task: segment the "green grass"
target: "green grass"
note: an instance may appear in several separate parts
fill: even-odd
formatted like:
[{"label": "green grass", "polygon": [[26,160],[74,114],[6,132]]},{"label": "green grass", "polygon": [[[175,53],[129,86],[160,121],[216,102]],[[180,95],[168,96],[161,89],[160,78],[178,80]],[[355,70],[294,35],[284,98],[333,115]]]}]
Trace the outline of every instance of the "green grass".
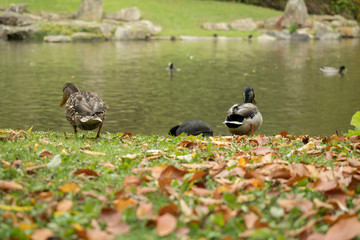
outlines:
[{"label": "green grass", "polygon": [[[107,0],[103,3],[104,12],[114,12],[124,8],[137,6],[141,11],[143,19],[147,19],[158,25],[163,26],[163,31],[159,35],[168,36],[190,35],[193,36],[212,36],[213,32],[202,29],[202,24],[206,22],[230,22],[240,18],[252,18],[256,20],[262,20],[281,15],[281,12],[273,10],[255,6],[231,2],[208,1],[194,0],[133,0],[111,1]],[[3,0],[2,5],[8,6],[12,3],[27,3],[29,11],[34,12],[46,11],[58,13],[69,13],[76,12],[81,2],[80,0],[54,0],[50,1],[34,0]],[[226,31],[218,31],[218,35],[225,36],[247,36],[250,32]]]},{"label": "green grass", "polygon": [[[192,239],[220,239],[224,237],[235,239],[246,231],[250,231],[250,239],[298,239],[301,228],[324,235],[336,221],[331,223],[323,218],[333,219],[338,216],[345,221],[353,216],[346,211],[359,215],[360,187],[356,165],[360,162],[359,142],[358,138],[327,138],[288,135],[241,137],[224,137],[206,138],[190,136],[175,137],[104,133],[99,139],[94,140],[95,132],[82,132],[77,135],[57,132],[37,132],[3,129],[0,133],[0,236],[4,239],[29,239],[37,231],[45,229],[61,239],[77,239],[84,234],[95,234],[94,229],[103,234],[110,234],[109,224],[115,223],[115,230],[126,225],[130,230],[126,235],[112,234],[115,239],[162,239],[155,230],[158,219],[166,212],[176,219],[176,229],[187,229],[186,235]],[[138,213],[141,203],[152,204],[153,210],[147,218]],[[166,239],[180,239],[174,228],[166,234]],[[250,214],[262,228],[252,228],[247,218]],[[209,191],[210,195],[198,195],[193,186]],[[63,201],[71,202],[72,206],[63,210],[57,209]],[[106,221],[114,215],[120,216],[121,222]],[[329,204],[325,208],[317,205],[316,201]],[[152,188],[150,192],[144,193],[138,192],[145,188]],[[118,204],[129,199],[135,204]],[[302,208],[310,205],[311,215]],[[310,221],[317,221],[314,225],[305,227]],[[30,171],[35,165],[44,167]],[[337,185],[332,183],[333,178],[337,179]],[[353,175],[351,183],[347,180]],[[79,175],[75,171],[85,172]],[[1,185],[5,182],[11,186]]]}]

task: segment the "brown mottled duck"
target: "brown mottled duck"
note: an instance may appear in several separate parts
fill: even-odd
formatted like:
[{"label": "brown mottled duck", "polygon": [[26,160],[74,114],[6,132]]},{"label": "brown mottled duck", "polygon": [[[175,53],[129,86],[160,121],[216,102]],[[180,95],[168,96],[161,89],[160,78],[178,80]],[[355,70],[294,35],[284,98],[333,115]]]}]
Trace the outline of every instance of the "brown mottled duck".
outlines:
[{"label": "brown mottled duck", "polygon": [[63,88],[63,98],[60,106],[66,104],[65,109],[65,115],[67,119],[73,127],[75,135],[77,132],[77,128],[84,130],[91,130],[99,128],[96,137],[97,139],[100,135],[101,130],[105,117],[106,108],[104,103],[98,95],[92,92],[80,92],[78,88],[72,83],[66,83]]}]

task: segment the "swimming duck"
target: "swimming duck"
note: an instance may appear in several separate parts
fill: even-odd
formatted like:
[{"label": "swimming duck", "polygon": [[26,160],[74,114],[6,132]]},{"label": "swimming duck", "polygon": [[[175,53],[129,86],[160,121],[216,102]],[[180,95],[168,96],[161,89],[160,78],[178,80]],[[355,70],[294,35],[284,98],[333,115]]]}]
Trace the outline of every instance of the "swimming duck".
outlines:
[{"label": "swimming duck", "polygon": [[324,73],[326,75],[339,75],[337,74],[343,75],[344,72],[346,68],[344,67],[346,66],[341,65],[338,69],[336,68],[330,67],[326,67],[320,68],[320,71]]},{"label": "swimming duck", "polygon": [[247,86],[244,93],[244,104],[235,104],[229,109],[224,123],[231,134],[242,135],[253,135],[254,132],[259,129],[262,124],[263,119],[261,114],[258,109],[254,104],[256,103],[255,98],[255,94],[253,88]]},{"label": "swimming duck", "polygon": [[100,132],[104,121],[105,115],[105,104],[97,94],[90,92],[80,92],[78,88],[72,83],[66,83],[63,88],[63,99],[59,106],[63,106],[66,102],[65,115],[67,119],[73,127],[75,135],[77,132],[77,127],[83,130],[91,130],[99,128],[96,137],[97,139],[100,135]]},{"label": "swimming duck", "polygon": [[200,120],[189,120],[187,121],[186,121],[180,125],[175,126],[169,130],[169,135],[176,136],[180,135],[181,133],[185,133],[188,135],[194,135],[194,136],[202,134],[204,136],[213,136],[213,131],[211,127],[207,124],[204,122]]}]

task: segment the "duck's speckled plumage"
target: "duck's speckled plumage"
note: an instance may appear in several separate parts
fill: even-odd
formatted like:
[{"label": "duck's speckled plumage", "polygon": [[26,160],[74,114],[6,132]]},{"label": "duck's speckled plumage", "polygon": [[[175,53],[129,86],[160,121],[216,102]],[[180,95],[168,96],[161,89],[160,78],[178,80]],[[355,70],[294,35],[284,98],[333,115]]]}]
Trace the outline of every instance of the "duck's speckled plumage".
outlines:
[{"label": "duck's speckled plumage", "polygon": [[262,123],[262,116],[257,107],[252,103],[255,103],[255,96],[254,91],[251,87],[246,87],[244,95],[244,104],[235,104],[229,109],[224,123],[228,129],[229,133],[239,135],[248,135],[252,134],[261,127]]},{"label": "duck's speckled plumage", "polygon": [[65,83],[63,90],[63,100],[60,105],[63,106],[66,102],[65,111],[65,115],[67,119],[73,127],[76,134],[78,128],[85,130],[91,130],[99,128],[98,132],[96,137],[99,137],[100,133],[105,117],[106,111],[105,104],[97,94],[92,92],[80,92],[74,84],[70,83]]}]

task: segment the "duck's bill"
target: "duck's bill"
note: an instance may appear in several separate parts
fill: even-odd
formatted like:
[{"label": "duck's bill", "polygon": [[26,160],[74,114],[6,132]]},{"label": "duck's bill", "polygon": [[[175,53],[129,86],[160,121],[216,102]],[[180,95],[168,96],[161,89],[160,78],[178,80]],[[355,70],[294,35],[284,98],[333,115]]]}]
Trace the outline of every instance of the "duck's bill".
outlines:
[{"label": "duck's bill", "polygon": [[66,103],[67,99],[63,98],[60,104],[60,106],[62,106]]},{"label": "duck's bill", "polygon": [[252,102],[252,104],[256,104],[257,103],[255,99],[255,97]]}]

